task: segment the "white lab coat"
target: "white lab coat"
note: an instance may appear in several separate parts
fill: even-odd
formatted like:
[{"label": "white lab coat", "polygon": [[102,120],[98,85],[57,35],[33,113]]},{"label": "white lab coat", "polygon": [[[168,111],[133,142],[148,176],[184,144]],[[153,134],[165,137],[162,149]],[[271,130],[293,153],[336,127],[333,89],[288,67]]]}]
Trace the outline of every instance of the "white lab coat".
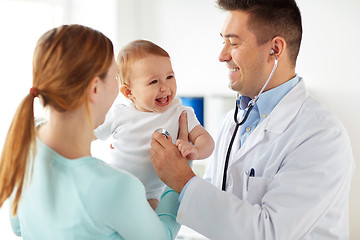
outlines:
[{"label": "white lab coat", "polygon": [[[251,239],[274,239],[281,240],[312,239],[316,240],[329,239],[348,239],[348,198],[351,180],[354,170],[354,161],[348,136],[343,126],[329,111],[310,96],[306,90],[302,79],[298,84],[280,101],[269,116],[260,123],[251,135],[247,139],[244,145],[239,149],[240,140],[238,135],[234,143],[229,163],[226,192],[221,191],[223,168],[228,145],[235,126],[233,119],[233,111],[228,113],[221,124],[213,156],[213,160],[210,164],[206,176],[206,180],[196,176],[188,185],[179,208],[177,221],[214,240]],[[255,177],[249,177],[250,168],[255,168]],[[238,115],[243,116],[240,110]]]}]

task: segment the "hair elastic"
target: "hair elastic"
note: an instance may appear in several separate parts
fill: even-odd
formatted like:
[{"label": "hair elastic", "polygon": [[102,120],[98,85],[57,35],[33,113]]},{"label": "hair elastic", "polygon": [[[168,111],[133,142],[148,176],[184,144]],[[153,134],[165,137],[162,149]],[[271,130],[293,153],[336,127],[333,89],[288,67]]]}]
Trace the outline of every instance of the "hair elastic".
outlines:
[{"label": "hair elastic", "polygon": [[37,88],[33,87],[30,89],[30,93],[35,97],[38,97],[39,91]]}]

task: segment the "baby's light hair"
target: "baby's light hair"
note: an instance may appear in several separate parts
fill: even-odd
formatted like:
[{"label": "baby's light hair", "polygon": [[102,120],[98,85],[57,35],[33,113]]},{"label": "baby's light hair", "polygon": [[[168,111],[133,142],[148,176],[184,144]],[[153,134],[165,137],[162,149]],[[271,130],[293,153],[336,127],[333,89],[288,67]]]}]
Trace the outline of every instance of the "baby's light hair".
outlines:
[{"label": "baby's light hair", "polygon": [[150,55],[161,56],[170,58],[169,54],[165,50],[159,46],[150,41],[144,40],[136,40],[131,42],[122,48],[119,53],[117,57],[117,63],[119,67],[119,80],[121,85],[125,85],[130,86],[131,72],[131,68],[134,63],[135,62],[146,57]]}]

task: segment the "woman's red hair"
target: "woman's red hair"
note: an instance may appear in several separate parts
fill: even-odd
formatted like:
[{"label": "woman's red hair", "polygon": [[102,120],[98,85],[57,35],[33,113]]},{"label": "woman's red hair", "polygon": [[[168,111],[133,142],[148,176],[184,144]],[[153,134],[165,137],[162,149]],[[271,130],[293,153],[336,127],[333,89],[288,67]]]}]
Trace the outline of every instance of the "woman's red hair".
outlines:
[{"label": "woman's red hair", "polygon": [[[33,88],[38,89],[38,94],[44,107],[48,106],[62,112],[75,109],[85,103],[89,114],[90,112],[89,107],[88,90],[92,79],[97,76],[104,80],[114,57],[112,42],[105,36],[101,33],[93,29],[79,25],[64,25],[51,30],[42,35],[38,41],[35,49],[33,61]],[[35,155],[35,142],[36,130],[34,120],[34,113],[33,109],[34,97],[34,93],[29,93],[23,100],[19,106],[14,116],[5,141],[2,151],[0,165],[0,208],[4,202],[14,192],[14,198],[12,206],[12,213],[16,215],[20,198]]]}]

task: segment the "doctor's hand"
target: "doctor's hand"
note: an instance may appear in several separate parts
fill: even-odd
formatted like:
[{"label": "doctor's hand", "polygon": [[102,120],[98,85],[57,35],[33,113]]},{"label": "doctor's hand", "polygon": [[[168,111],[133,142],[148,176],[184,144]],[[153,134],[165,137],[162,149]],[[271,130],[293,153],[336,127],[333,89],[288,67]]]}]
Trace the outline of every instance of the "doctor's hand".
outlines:
[{"label": "doctor's hand", "polygon": [[[180,193],[183,188],[190,179],[195,175],[192,170],[186,158],[182,156],[182,155],[178,148],[171,142],[171,137],[167,138],[158,132],[154,132],[152,136],[153,138],[150,151],[151,153],[151,159],[155,170],[161,180],[171,188],[177,192]],[[187,127],[187,119],[186,114],[181,114],[179,122],[180,120],[179,138],[186,139],[188,134]]]}]

